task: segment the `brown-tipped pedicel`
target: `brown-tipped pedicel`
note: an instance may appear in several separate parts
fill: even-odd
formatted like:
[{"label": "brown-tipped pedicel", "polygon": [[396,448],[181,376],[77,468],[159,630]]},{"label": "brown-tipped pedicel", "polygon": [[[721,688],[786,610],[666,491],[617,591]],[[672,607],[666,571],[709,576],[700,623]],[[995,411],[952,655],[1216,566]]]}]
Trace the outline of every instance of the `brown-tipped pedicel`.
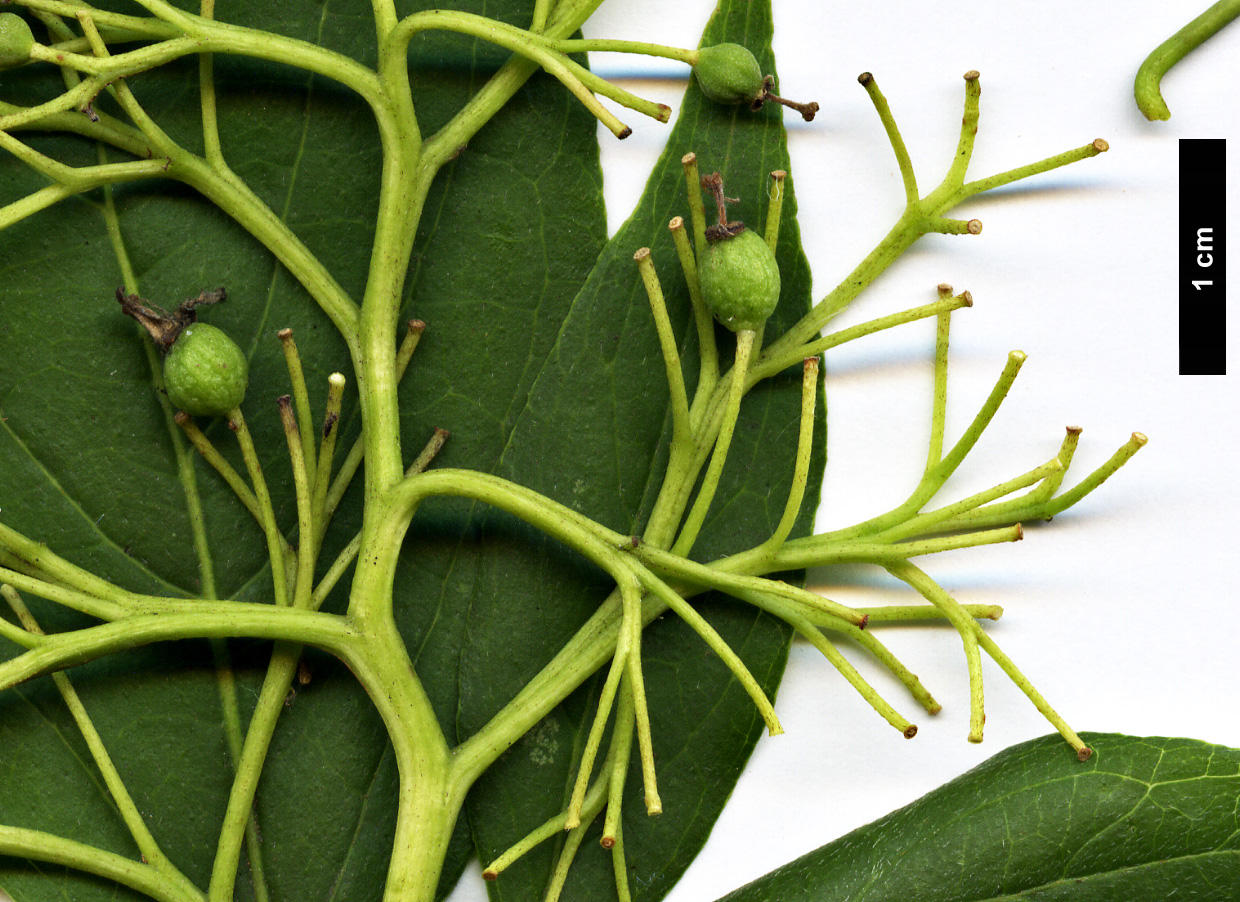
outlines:
[{"label": "brown-tipped pedicel", "polygon": [[751,108],[756,111],[769,101],[774,102],[799,112],[805,122],[813,121],[820,107],[817,102],[801,103],[784,98],[774,93],[775,80],[773,76],[767,75],[764,80],[762,93],[753,101]]}]

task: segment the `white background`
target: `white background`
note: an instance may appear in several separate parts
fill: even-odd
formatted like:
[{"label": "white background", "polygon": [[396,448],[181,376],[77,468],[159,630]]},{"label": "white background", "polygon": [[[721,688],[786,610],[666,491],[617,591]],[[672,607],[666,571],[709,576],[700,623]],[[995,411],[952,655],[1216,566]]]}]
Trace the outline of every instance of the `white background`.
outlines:
[{"label": "white background", "polygon": [[[1132,77],[1145,55],[1207,4],[1061,2],[824,4],[807,0],[776,0],[776,44],[783,94],[823,105],[814,124],[789,119],[791,153],[805,247],[820,298],[883,236],[902,209],[902,184],[875,112],[855,76],[872,70],[890,103],[918,170],[922,194],[937,185],[956,145],[966,69],[982,72],[982,115],[971,177],[985,176],[1104,137],[1112,151],[960,209],[959,215],[984,221],[980,237],[926,237],[837,321],[854,323],[931,300],[939,281],[973,292],[975,306],[954,316],[948,441],[959,435],[992,385],[1012,348],[1030,356],[1003,409],[945,494],[952,501],[1024,471],[1054,455],[1067,425],[1085,427],[1068,485],[1099,464],[1136,429],[1151,442],[1116,478],[1053,523],[1028,530],[1025,542],[970,550],[919,562],[963,603],[1001,603],[1007,614],[988,630],[1077,730],[1189,736],[1240,747],[1235,695],[1240,678],[1235,649],[1239,615],[1234,591],[1237,487],[1236,377],[1177,375],[1177,139],[1240,136],[1240,24],[1233,25],[1179,65],[1163,82],[1172,120],[1148,123],[1131,102]],[[960,640],[948,629],[885,629],[881,634],[945,707],[932,719],[879,673],[873,679],[922,732],[907,742],[872,712],[810,647],[797,644],[777,704],[786,735],[763,739],[702,855],[668,897],[669,902],[708,901],[915,798],[1011,744],[1047,733],[1051,728],[995,666],[986,666],[987,741],[967,744],[968,694]],[[866,339],[827,356],[830,455],[819,527],[834,529],[888,509],[908,495],[924,462],[933,326],[924,323]],[[695,46],[712,4],[610,0],[588,27],[587,34]],[[623,111],[635,134],[622,143],[601,132],[612,229],[627,215],[663,142],[664,127]],[[908,591],[860,571],[831,596],[855,604],[913,601]],[[677,74],[675,64],[599,55],[591,62],[603,72]],[[637,83],[638,92],[675,105],[680,84]],[[467,875],[452,902],[484,900],[477,876]],[[1233,331],[1229,345],[1233,372],[1240,343]]]}]

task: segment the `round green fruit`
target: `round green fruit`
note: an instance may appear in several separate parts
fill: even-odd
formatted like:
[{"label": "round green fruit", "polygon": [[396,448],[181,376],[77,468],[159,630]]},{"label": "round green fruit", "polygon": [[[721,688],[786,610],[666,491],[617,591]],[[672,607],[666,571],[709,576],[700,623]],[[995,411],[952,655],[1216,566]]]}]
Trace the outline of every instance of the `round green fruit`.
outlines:
[{"label": "round green fruit", "polygon": [[698,53],[698,59],[693,69],[703,94],[709,99],[718,103],[730,105],[753,104],[764,92],[764,78],[757,59],[746,47],[732,43],[723,43],[703,48]]},{"label": "round green fruit", "polygon": [[703,298],[716,318],[731,331],[757,330],[777,307],[781,289],[780,275],[774,253],[762,238],[754,232],[747,230],[735,236],[717,241],[709,245],[699,265],[699,278]]},{"label": "round green fruit", "polygon": [[19,65],[29,60],[31,50],[35,42],[33,34],[27,22],[21,17],[13,13],[0,13],[0,69]]},{"label": "round green fruit", "polygon": [[184,329],[173,344],[164,361],[164,380],[169,399],[178,408],[192,415],[224,416],[239,406],[244,398],[248,383],[248,362],[240,347],[220,329],[201,323],[194,323]]}]

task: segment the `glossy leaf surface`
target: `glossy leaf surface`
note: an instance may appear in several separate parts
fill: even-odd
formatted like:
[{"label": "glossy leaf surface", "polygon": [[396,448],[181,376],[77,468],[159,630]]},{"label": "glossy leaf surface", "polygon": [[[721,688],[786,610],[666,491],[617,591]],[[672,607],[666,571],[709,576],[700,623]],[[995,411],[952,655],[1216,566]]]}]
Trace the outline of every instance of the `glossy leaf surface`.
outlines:
[{"label": "glossy leaf surface", "polygon": [[1096,754],[1081,765],[1058,736],[1048,736],[1009,749],[908,806],[780,868],[723,898],[728,902],[878,902],[915,899],[919,902],[995,902],[1018,899],[1042,902],[1152,902],[1181,898],[1212,902],[1233,900],[1240,882],[1240,751],[1189,739],[1144,738],[1110,734],[1084,734]]}]

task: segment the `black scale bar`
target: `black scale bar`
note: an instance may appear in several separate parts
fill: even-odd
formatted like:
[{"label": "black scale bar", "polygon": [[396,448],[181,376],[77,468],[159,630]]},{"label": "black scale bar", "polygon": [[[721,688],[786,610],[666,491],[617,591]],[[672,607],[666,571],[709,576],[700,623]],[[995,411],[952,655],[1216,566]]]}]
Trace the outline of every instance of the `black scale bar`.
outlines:
[{"label": "black scale bar", "polygon": [[1226,139],[1180,139],[1179,144],[1179,374],[1184,375],[1226,375]]}]

